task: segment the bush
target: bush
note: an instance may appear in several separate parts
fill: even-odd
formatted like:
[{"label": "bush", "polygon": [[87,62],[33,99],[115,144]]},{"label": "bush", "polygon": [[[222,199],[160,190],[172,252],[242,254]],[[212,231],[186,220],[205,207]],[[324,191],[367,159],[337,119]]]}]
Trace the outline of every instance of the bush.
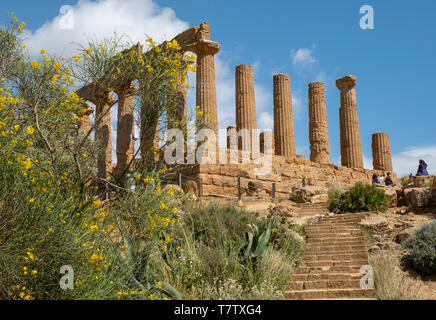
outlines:
[{"label": "bush", "polygon": [[413,182],[413,180],[408,174],[407,176],[403,176],[401,179],[401,185],[404,186],[405,186]]},{"label": "bush", "polygon": [[436,221],[434,221],[426,224],[417,230],[408,238],[403,242],[404,247],[410,252],[411,256],[411,260],[413,267],[424,275],[428,275],[432,274],[436,272]]},{"label": "bush", "polygon": [[387,251],[385,252],[379,252],[369,256],[369,262],[374,271],[374,283],[378,300],[417,300],[423,298],[422,291],[422,281],[415,281],[407,276],[407,274],[400,269],[400,259],[398,255],[392,252]]},{"label": "bush", "polygon": [[370,211],[385,211],[389,204],[389,199],[382,190],[378,189],[374,186],[358,182],[350,191],[343,193],[336,189],[329,190],[328,197],[329,195],[328,206],[330,211],[341,214],[348,213]]},{"label": "bush", "polygon": [[[183,246],[183,252],[179,258],[174,259],[174,263],[170,262],[166,280],[179,290],[184,299],[279,299],[283,298],[282,292],[288,283],[293,267],[301,252],[302,246],[295,244],[297,240],[291,236],[278,240],[274,235],[280,227],[278,219],[258,219],[252,215],[229,205],[220,206],[216,205],[203,206],[192,204],[184,208],[180,224],[176,225],[173,235],[175,244]],[[265,233],[270,227],[272,235],[263,251],[252,261],[244,260],[241,254],[247,246],[246,232],[252,232],[256,228],[258,236]]]}]

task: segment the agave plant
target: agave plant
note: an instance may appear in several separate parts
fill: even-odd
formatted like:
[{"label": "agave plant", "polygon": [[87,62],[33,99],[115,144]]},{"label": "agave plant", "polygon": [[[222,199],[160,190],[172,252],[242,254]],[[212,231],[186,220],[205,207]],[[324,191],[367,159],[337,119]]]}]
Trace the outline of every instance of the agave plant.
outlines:
[{"label": "agave plant", "polygon": [[173,287],[169,284],[164,282],[158,282],[149,278],[148,273],[150,257],[153,244],[135,238],[127,231],[120,222],[120,229],[127,249],[124,258],[128,272],[129,281],[133,283],[133,284],[146,292],[145,296],[158,293],[163,294],[175,300],[181,300],[182,298],[180,293]]},{"label": "agave plant", "polygon": [[268,223],[264,232],[260,234],[258,225],[253,224],[249,224],[250,231],[247,231],[245,235],[246,239],[246,244],[240,248],[239,253],[240,259],[242,263],[246,264],[250,264],[254,267],[256,267],[258,261],[261,256],[265,250],[270,241],[272,228],[274,222],[272,218]]}]

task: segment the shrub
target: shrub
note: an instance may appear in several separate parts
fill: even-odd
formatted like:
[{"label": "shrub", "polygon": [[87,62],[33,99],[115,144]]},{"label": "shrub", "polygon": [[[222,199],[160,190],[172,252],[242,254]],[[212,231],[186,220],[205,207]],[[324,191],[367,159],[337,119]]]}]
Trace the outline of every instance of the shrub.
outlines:
[{"label": "shrub", "polygon": [[[181,292],[183,299],[279,299],[283,298],[282,292],[290,278],[293,266],[301,251],[299,247],[290,245],[295,239],[291,236],[284,240],[279,248],[273,237],[268,241],[261,241],[264,248],[259,253],[255,259],[243,259],[240,252],[247,253],[247,232],[252,232],[253,238],[259,240],[261,235],[267,235],[270,229],[272,234],[276,233],[279,223],[277,219],[259,219],[230,205],[219,206],[214,204],[205,207],[200,205],[192,204],[184,207],[180,225],[176,225],[173,233],[174,243],[179,243],[183,248],[183,252],[179,258],[174,259],[174,264],[169,262],[169,270],[166,281],[170,283]],[[252,248],[258,248],[252,241]]]},{"label": "shrub", "polygon": [[424,275],[429,275],[436,272],[436,221],[434,221],[426,224],[417,230],[408,238],[403,242],[404,247],[410,252],[411,256],[411,260],[413,267]]},{"label": "shrub", "polygon": [[413,182],[413,180],[408,174],[407,176],[403,176],[401,179],[401,185],[404,186],[405,186]]},{"label": "shrub", "polygon": [[374,186],[358,182],[350,191],[343,193],[336,189],[329,190],[328,197],[329,195],[328,206],[330,211],[341,214],[349,212],[350,213],[368,211],[385,211],[389,204],[389,199],[382,190],[378,189]]},{"label": "shrub", "polygon": [[400,260],[397,254],[392,252],[384,251],[369,256],[369,264],[373,267],[374,273],[374,283],[378,300],[413,300],[422,299],[422,282],[413,280],[407,276],[407,274],[400,269]]}]

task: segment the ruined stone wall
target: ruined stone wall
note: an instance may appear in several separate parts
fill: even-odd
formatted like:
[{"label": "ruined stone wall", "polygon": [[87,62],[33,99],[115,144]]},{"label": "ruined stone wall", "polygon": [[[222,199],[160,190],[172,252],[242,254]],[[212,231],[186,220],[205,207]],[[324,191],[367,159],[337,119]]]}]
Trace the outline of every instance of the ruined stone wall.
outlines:
[{"label": "ruined stone wall", "polygon": [[[380,176],[387,174],[383,171],[377,171],[365,169],[355,169],[337,166],[333,164],[320,164],[305,159],[301,156],[294,159],[290,159],[280,156],[273,156],[271,173],[266,175],[255,175],[253,169],[263,165],[263,161],[259,164],[214,164],[186,166],[180,171],[183,175],[192,177],[197,180],[201,179],[202,183],[202,195],[215,194],[237,196],[238,176],[241,176],[241,187],[246,190],[250,181],[261,181],[263,185],[263,194],[267,195],[271,193],[273,181],[276,185],[276,196],[288,198],[291,192],[293,187],[302,185],[302,179],[305,178],[306,184],[312,186],[316,186],[323,190],[327,191],[332,185],[336,185],[338,188],[345,189],[358,182],[371,183],[373,172]],[[394,180],[396,179],[394,172],[392,175]]]}]

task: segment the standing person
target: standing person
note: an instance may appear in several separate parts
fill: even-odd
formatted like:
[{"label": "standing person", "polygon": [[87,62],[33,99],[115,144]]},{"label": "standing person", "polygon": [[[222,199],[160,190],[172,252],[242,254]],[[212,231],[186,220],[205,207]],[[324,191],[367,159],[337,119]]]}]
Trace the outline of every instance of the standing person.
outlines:
[{"label": "standing person", "polygon": [[427,176],[429,175],[427,171],[427,165],[423,159],[419,160],[419,165],[418,170],[416,176]]},{"label": "standing person", "polygon": [[372,185],[382,184],[381,183],[381,181],[379,180],[377,175],[375,174],[373,174],[372,181]]},{"label": "standing person", "polygon": [[388,172],[387,175],[385,182],[386,185],[389,186],[396,186],[396,185],[392,180],[390,176],[390,172]]}]

